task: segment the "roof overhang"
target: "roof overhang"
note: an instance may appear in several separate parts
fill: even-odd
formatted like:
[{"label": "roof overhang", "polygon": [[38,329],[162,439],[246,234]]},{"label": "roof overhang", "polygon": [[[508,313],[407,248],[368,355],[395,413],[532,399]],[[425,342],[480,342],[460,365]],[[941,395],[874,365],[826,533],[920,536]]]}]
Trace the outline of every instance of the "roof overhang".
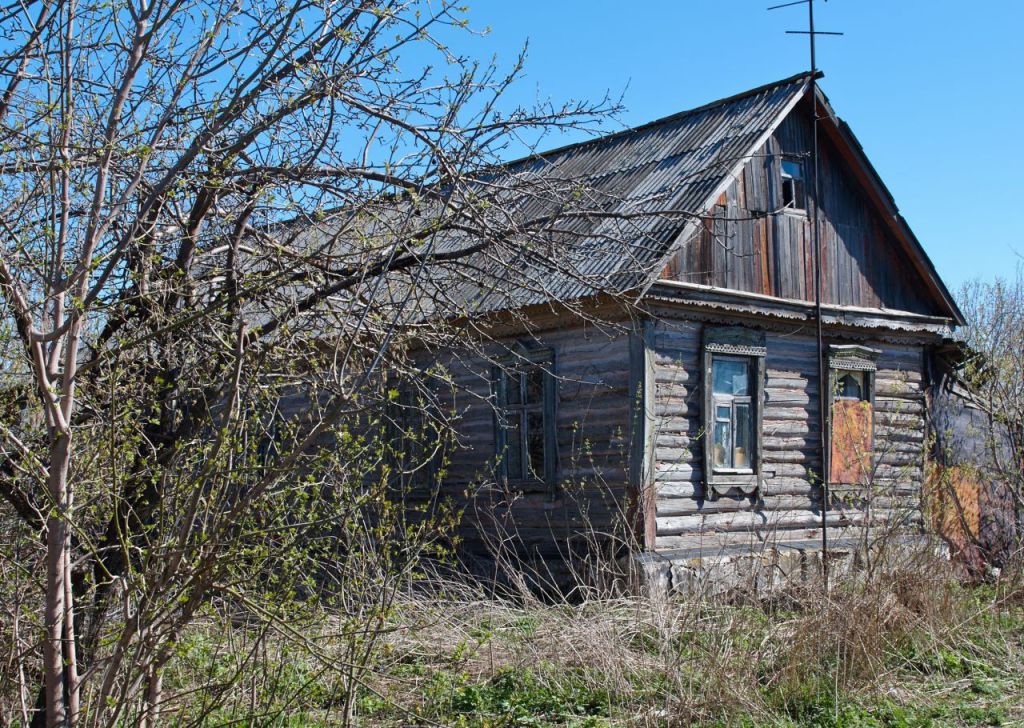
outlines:
[{"label": "roof overhang", "polygon": [[[692,283],[664,280],[659,280],[647,290],[645,297],[647,303],[657,302],[695,310],[715,311],[732,315],[768,318],[780,321],[809,322],[814,320],[816,304],[807,301],[781,298]],[[895,310],[824,304],[822,308],[822,321],[825,326],[867,330],[880,330],[925,336],[947,341],[953,334],[949,319]]]},{"label": "roof overhang", "polygon": [[[930,317],[942,322],[945,327],[965,324],[966,320],[923,247],[898,210],[893,197],[870,162],[850,128],[835,113],[816,81],[824,75],[821,71],[805,75],[805,81],[794,92],[792,97],[771,124],[706,199],[699,215],[685,225],[653,273],[644,291],[665,282],[657,276],[677,250],[694,235],[701,223],[701,218],[710,209],[793,110],[814,90],[816,115],[827,136],[850,167],[867,196],[902,246],[907,258],[928,286],[934,300],[948,315],[941,317]],[[728,289],[717,289],[740,295],[747,295]]]}]

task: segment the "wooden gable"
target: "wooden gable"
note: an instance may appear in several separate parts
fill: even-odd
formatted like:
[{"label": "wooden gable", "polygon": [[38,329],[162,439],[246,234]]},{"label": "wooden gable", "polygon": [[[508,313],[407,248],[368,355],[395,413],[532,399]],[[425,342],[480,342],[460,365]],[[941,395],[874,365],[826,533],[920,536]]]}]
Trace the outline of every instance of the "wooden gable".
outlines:
[{"label": "wooden gable", "polygon": [[[710,209],[705,211],[698,231],[681,245],[661,274],[663,278],[795,300],[814,301],[814,277],[811,221],[805,211],[784,207],[782,160],[803,164],[808,209],[812,206],[811,169],[812,127],[810,99],[805,97],[751,156]],[[917,243],[896,213],[889,214],[866,178],[873,170],[858,169],[860,149],[852,150],[835,118],[826,117],[819,130],[819,153],[821,200],[822,299],[824,304],[895,310],[957,319],[959,315]]]}]

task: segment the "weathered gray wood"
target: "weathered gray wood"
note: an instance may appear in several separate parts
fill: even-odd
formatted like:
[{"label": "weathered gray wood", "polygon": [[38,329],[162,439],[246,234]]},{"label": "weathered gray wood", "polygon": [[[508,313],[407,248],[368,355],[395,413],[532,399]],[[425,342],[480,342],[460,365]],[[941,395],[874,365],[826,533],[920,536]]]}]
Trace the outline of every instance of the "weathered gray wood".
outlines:
[{"label": "weathered gray wood", "polygon": [[[655,426],[658,527],[657,548],[671,548],[665,530],[691,529],[686,533],[709,536],[731,528],[770,530],[775,534],[820,535],[817,505],[821,490],[812,482],[810,472],[819,468],[816,346],[812,336],[768,336],[766,341],[764,414],[761,445],[763,473],[762,516],[769,525],[757,527],[753,520],[721,520],[735,513],[754,513],[749,499],[731,498],[706,499],[702,470],[694,458],[701,452],[700,405],[702,382],[695,364],[701,358],[700,337],[690,328],[684,342],[676,338],[673,351],[658,350],[659,343],[672,339],[664,333],[672,324],[658,322],[653,361],[656,381]],[[923,459],[924,430],[922,385],[923,375],[920,347],[870,342],[881,351],[876,388],[876,436],[879,440],[877,482],[871,501],[875,510],[914,513],[919,501],[919,480]],[[863,498],[843,494],[850,501],[837,503],[836,513],[830,513],[828,522],[841,531],[854,519],[865,519],[850,503],[862,504]],[[665,518],[692,518],[688,521],[664,521]],[[699,520],[714,514],[718,519]],[[919,515],[909,520],[919,524]]]},{"label": "weathered gray wood", "polygon": [[[792,212],[771,213],[782,205],[780,161],[782,155],[805,156],[811,144],[809,112],[805,108],[791,113],[724,190],[725,207],[715,207],[715,219],[687,243],[674,266],[680,280],[735,288],[789,298],[811,300],[814,294],[813,273],[808,252],[807,214]],[[932,283],[929,273],[907,257],[905,235],[892,211],[885,210],[885,195],[876,196],[871,176],[855,165],[851,168],[848,150],[834,142],[841,137],[828,135],[821,139],[819,161],[821,192],[826,202],[819,217],[823,267],[822,283],[825,303],[948,315],[949,304]],[[750,219],[769,212],[766,220]],[[724,223],[722,209],[732,222]],[[860,186],[867,182],[869,194]]]}]

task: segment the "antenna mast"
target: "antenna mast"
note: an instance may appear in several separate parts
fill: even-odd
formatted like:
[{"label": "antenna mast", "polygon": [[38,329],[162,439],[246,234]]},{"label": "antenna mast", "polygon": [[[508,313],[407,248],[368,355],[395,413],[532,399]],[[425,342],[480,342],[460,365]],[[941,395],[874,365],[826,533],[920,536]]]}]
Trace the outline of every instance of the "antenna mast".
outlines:
[{"label": "antenna mast", "polygon": [[767,8],[771,10],[806,4],[808,11],[808,29],[800,31],[790,30],[786,34],[807,35],[809,40],[810,70],[810,86],[812,110],[812,140],[811,159],[813,196],[812,205],[808,205],[808,214],[813,215],[811,222],[814,280],[814,302],[818,364],[819,388],[820,452],[822,469],[820,515],[822,573],[824,589],[828,591],[829,579],[829,568],[827,522],[827,511],[830,500],[829,475],[830,462],[829,435],[831,417],[829,405],[831,394],[828,390],[828,376],[823,339],[822,300],[822,283],[819,206],[820,193],[819,170],[819,122],[817,98],[817,83],[816,36],[821,35],[840,36],[842,32],[816,31],[814,12],[814,0],[795,0]]}]

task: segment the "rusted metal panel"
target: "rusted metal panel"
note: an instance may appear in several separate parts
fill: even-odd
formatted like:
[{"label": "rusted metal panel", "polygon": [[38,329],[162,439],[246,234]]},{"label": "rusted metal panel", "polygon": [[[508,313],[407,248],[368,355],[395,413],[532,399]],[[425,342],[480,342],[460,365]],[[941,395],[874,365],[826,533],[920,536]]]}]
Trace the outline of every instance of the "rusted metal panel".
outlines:
[{"label": "rusted metal panel", "polygon": [[970,568],[980,568],[985,559],[979,548],[981,531],[981,501],[982,487],[977,469],[969,466],[957,465],[945,466],[937,463],[930,466],[926,486],[931,502],[930,514],[932,527],[949,545],[953,557]]},{"label": "rusted metal panel", "polygon": [[873,406],[867,401],[839,400],[833,403],[832,414],[832,429],[830,467],[830,483],[840,485],[869,484],[872,472],[873,426]]}]

